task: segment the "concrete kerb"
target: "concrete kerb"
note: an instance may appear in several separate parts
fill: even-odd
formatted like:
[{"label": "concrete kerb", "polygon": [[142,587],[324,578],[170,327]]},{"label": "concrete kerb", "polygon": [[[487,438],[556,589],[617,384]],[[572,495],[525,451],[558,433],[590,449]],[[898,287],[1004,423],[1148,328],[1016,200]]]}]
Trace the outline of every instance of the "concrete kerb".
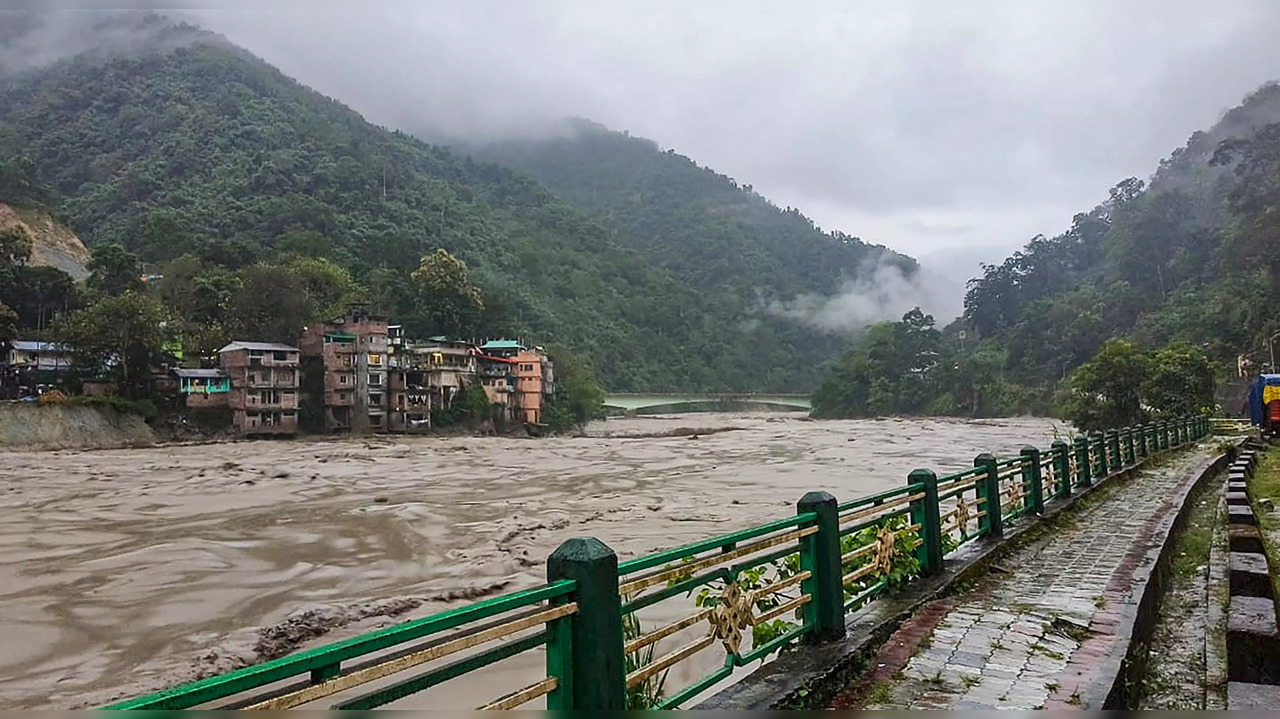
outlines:
[{"label": "concrete kerb", "polygon": [[1229,599],[1229,580],[1226,561],[1230,551],[1226,521],[1226,498],[1220,498],[1216,506],[1213,534],[1209,557],[1204,658],[1205,662],[1205,711],[1226,710],[1227,669],[1226,622],[1226,603]]},{"label": "concrete kerb", "polygon": [[1159,600],[1169,577],[1176,537],[1185,526],[1192,509],[1188,498],[1197,493],[1225,468],[1240,445],[1230,451],[1212,459],[1189,473],[1195,478],[1186,483],[1174,499],[1178,510],[1162,523],[1157,531],[1163,532],[1159,545],[1151,548],[1140,566],[1134,570],[1134,584],[1141,586],[1139,602],[1125,604],[1116,633],[1117,641],[1100,663],[1100,676],[1114,676],[1111,686],[1099,685],[1092,686],[1087,695],[1082,695],[1084,706],[1105,709],[1132,707],[1146,664],[1146,649],[1156,625]]},{"label": "concrete kerb", "polygon": [[[953,593],[979,577],[997,560],[1058,526],[1060,520],[1069,517],[1082,501],[1144,469],[1140,464],[1112,474],[1073,494],[1066,502],[1054,502],[1037,521],[1020,521],[1006,529],[1004,539],[1000,541],[981,539],[962,547],[946,560],[943,571],[933,577],[922,579],[905,592],[880,598],[846,618],[846,636],[841,640],[785,651],[741,680],[706,699],[692,708],[723,710],[825,708],[833,698],[861,674],[884,642],[923,605]],[[1227,464],[1231,455],[1223,454],[1209,464],[1219,470]],[[1180,499],[1184,505],[1187,492]],[[1177,450],[1182,452],[1196,445]]]}]

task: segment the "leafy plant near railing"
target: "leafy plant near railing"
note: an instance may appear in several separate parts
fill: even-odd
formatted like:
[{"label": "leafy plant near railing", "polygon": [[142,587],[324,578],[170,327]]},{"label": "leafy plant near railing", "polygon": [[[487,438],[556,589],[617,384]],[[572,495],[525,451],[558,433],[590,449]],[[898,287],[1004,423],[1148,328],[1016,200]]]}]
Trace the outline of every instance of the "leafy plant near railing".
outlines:
[{"label": "leafy plant near railing", "polygon": [[[906,517],[898,516],[865,528],[842,538],[841,547],[842,554],[850,553],[875,542],[882,527],[886,526],[897,534],[889,572],[885,574],[873,573],[854,582],[845,585],[844,592],[846,601],[884,580],[886,588],[900,587],[920,574],[920,564],[914,552],[917,541],[913,536],[902,536],[909,523]],[[843,573],[849,574],[876,560],[874,552],[856,557],[843,565]]]},{"label": "leafy plant near railing", "polygon": [[[883,580],[887,589],[901,587],[920,574],[920,564],[915,554],[915,539],[910,536],[897,536],[888,574],[874,573],[844,587],[844,596],[846,601]],[[751,593],[795,576],[801,571],[799,552],[777,560],[742,570],[736,578],[737,585],[744,593]],[[887,524],[892,531],[900,534],[909,526],[906,517],[898,516],[843,537],[841,541],[841,553],[847,554],[875,542],[880,529]],[[760,646],[798,627],[797,622],[780,618],[754,625],[752,631],[752,646]],[[698,609],[717,606],[726,584],[724,580],[716,579],[689,593]],[[755,599],[753,607],[757,615],[762,615],[797,597],[800,590],[798,586],[792,590],[768,594]],[[844,563],[843,573],[850,573],[873,561],[875,554],[869,553]],[[694,570],[670,578],[668,587],[687,580],[694,576]],[[943,538],[945,551],[950,551],[959,545],[957,539],[947,536]],[[684,563],[693,562],[693,558],[684,558]],[[797,610],[796,619],[801,619],[801,610]]]}]

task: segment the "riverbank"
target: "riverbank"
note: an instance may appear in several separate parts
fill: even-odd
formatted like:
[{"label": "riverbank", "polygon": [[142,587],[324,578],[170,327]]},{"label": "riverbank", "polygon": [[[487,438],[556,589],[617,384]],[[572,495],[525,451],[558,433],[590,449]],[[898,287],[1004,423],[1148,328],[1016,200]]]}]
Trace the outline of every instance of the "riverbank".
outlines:
[{"label": "riverbank", "polygon": [[119,411],[109,406],[63,405],[41,405],[29,402],[0,402],[0,451],[15,450],[101,449],[149,445],[156,441],[155,433],[140,416]]}]

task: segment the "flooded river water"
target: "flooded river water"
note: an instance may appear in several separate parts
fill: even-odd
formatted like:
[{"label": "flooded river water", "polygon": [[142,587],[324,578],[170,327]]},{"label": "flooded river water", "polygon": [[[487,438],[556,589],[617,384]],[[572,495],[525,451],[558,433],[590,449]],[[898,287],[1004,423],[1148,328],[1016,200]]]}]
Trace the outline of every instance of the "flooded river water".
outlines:
[{"label": "flooded river water", "polygon": [[210,445],[78,452],[7,452],[0,458],[0,709],[93,706],[297,648],[543,581],[545,557],[565,538],[591,534],[611,545],[623,559],[789,515],[805,490],[824,489],[844,500],[897,485],[916,466],[947,472],[971,466],[980,451],[1009,455],[1028,442],[1047,447],[1054,428],[1049,420],[1018,419],[969,422],[937,420],[810,421],[798,415],[721,414],[610,420],[575,438],[392,438],[243,442]]}]

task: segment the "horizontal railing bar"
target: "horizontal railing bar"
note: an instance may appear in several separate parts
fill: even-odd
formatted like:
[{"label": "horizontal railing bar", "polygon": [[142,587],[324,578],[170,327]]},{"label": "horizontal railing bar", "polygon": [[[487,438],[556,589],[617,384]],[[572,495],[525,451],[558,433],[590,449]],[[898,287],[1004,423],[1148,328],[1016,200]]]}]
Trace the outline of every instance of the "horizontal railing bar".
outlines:
[{"label": "horizontal railing bar", "polygon": [[804,581],[812,577],[812,572],[805,570],[783,580],[771,583],[751,592],[750,601],[753,604],[757,601],[770,595],[780,592]]},{"label": "horizontal railing bar", "polygon": [[958,472],[938,478],[939,487],[942,487],[949,483],[972,479],[982,475],[987,471],[985,466],[983,467],[976,467]]},{"label": "horizontal railing bar", "polygon": [[280,681],[310,671],[475,621],[571,593],[575,585],[572,580],[562,580],[554,583],[450,610],[302,652],[165,690],[106,707],[110,709],[183,709],[193,707]]},{"label": "horizontal railing bar", "polygon": [[812,598],[810,594],[803,594],[798,597],[770,610],[764,614],[755,618],[753,625],[759,625],[772,620],[777,617],[799,608],[809,603]]},{"label": "horizontal railing bar", "polygon": [[655,709],[671,709],[679,707],[682,703],[696,696],[710,687],[730,676],[733,671],[733,665],[729,660],[725,665],[685,688],[663,701]]},{"label": "horizontal railing bar", "polygon": [[484,630],[463,635],[411,654],[348,673],[285,695],[271,698],[250,706],[246,709],[288,709],[353,688],[362,684],[396,674],[416,666],[442,658],[487,642],[538,626],[574,613],[578,610],[575,602],[555,606],[534,614]]},{"label": "horizontal railing bar", "polygon": [[741,542],[784,529],[788,529],[811,522],[816,518],[816,513],[808,512],[725,535],[626,561],[619,564],[618,573],[622,576],[662,565],[669,562]]},{"label": "horizontal railing bar", "polygon": [[845,602],[846,611],[858,603],[872,598],[886,587],[889,579],[885,578],[854,596]]},{"label": "horizontal railing bar", "polygon": [[657,642],[681,630],[694,625],[704,620],[711,615],[715,607],[708,607],[694,614],[660,628],[633,640],[624,646],[624,654],[631,654],[641,649]]},{"label": "horizontal railing bar", "polygon": [[707,635],[681,647],[639,668],[626,676],[626,686],[630,688],[659,672],[682,661],[692,655],[712,645],[716,638],[712,635]]},{"label": "horizontal railing bar", "polygon": [[841,556],[841,564],[845,564],[857,558],[873,551],[877,548],[877,543],[871,542],[847,553]]},{"label": "horizontal railing bar", "polygon": [[841,524],[858,519],[878,514],[887,509],[901,506],[920,499],[924,498],[924,493],[920,492],[895,498],[878,505],[873,505],[851,513],[840,516],[839,521]]},{"label": "horizontal railing bar", "polygon": [[887,520],[902,516],[907,516],[910,512],[910,507],[903,506],[891,512],[866,519],[853,525],[841,528],[840,532],[840,536],[844,537],[861,531],[870,527],[879,526]]},{"label": "horizontal railing bar", "polygon": [[906,494],[911,494],[923,491],[924,487],[923,483],[912,483],[855,499],[838,505],[838,511],[842,513],[862,506],[876,504]]},{"label": "horizontal railing bar", "polygon": [[708,583],[718,580],[728,581],[735,576],[731,568],[723,567],[708,573],[694,576],[671,585],[657,592],[642,596],[622,604],[621,611],[623,615],[638,611],[664,600],[689,591]]},{"label": "horizontal railing bar", "polygon": [[478,711],[491,710],[509,710],[524,704],[532,700],[550,693],[558,687],[558,680],[554,677],[548,677],[541,681],[503,696],[486,705],[477,708]]},{"label": "horizontal railing bar", "polygon": [[619,586],[619,593],[623,595],[631,595],[646,588],[703,568],[714,566],[780,544],[797,540],[818,532],[818,527],[806,527],[760,541],[726,552],[690,562],[627,582]]},{"label": "horizontal railing bar", "polygon": [[746,655],[731,655],[735,666],[744,666],[758,659],[766,656],[777,648],[786,644],[796,638],[809,632],[811,628],[807,625],[801,625],[779,636],[759,647],[754,648]]},{"label": "horizontal railing bar", "polygon": [[459,659],[449,664],[336,704],[330,709],[337,710],[373,709],[484,667],[548,643],[550,633],[545,630],[537,634],[495,646],[483,652]]}]

